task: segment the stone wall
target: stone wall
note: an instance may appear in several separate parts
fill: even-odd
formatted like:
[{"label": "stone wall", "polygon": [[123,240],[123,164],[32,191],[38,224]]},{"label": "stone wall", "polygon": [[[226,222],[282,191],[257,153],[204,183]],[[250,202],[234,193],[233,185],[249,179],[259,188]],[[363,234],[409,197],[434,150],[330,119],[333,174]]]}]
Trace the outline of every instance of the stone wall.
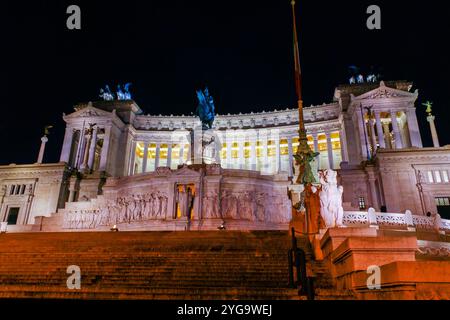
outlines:
[{"label": "stone wall", "polygon": [[9,212],[11,208],[19,208],[17,223],[19,225],[34,223],[34,218],[38,216],[46,216],[48,217],[58,209],[63,207],[68,195],[66,180],[67,182],[68,170],[64,163],[56,164],[13,165],[5,166],[0,166],[0,217],[1,221],[7,221]]}]

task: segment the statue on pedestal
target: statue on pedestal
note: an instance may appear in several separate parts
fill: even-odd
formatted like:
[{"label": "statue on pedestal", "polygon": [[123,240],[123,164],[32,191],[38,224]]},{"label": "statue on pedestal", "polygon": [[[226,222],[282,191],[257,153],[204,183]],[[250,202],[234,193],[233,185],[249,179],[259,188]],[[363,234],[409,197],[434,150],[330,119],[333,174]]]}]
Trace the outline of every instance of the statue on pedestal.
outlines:
[{"label": "statue on pedestal", "polygon": [[205,90],[197,90],[196,92],[198,100],[198,104],[197,108],[196,113],[199,116],[202,123],[202,129],[205,130],[211,129],[214,121],[215,115],[215,111],[214,102],[212,97],[209,93],[208,88],[205,88]]},{"label": "statue on pedestal", "polygon": [[322,188],[319,193],[320,199],[320,212],[323,219],[327,228],[330,228],[338,226],[343,226],[343,218],[344,212],[342,202],[343,187],[337,185],[337,175],[336,171],[330,169],[320,172],[320,181]]},{"label": "statue on pedestal", "polygon": [[183,218],[191,219],[190,218],[190,214],[193,204],[194,196],[190,187],[185,185],[180,185],[176,197],[176,202],[180,211],[182,219]]}]

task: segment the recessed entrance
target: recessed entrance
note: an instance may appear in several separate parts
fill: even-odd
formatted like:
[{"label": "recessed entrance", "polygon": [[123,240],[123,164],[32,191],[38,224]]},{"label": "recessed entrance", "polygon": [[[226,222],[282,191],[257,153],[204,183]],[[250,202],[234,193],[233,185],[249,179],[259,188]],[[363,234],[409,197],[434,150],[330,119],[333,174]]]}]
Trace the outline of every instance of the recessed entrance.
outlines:
[{"label": "recessed entrance", "polygon": [[8,225],[16,225],[17,223],[18,216],[20,208],[16,207],[14,207],[9,209],[7,220]]}]

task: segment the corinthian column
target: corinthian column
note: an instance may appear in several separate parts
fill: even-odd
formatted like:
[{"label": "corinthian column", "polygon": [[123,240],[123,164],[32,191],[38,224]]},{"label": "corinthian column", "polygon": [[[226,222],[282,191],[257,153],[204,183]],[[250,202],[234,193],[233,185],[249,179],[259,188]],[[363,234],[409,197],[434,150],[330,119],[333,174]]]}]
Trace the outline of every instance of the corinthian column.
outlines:
[{"label": "corinthian column", "polygon": [[400,149],[403,148],[402,138],[400,132],[397,119],[397,112],[393,110],[389,113],[391,114],[391,119],[394,135],[395,139],[395,143],[396,149]]},{"label": "corinthian column", "polygon": [[88,166],[90,170],[93,170],[94,161],[95,157],[95,153],[97,142],[97,127],[93,128],[92,138],[89,154]]},{"label": "corinthian column", "polygon": [[48,138],[45,136],[44,135],[41,139],[41,144],[39,153],[37,163],[41,163],[43,162],[43,158],[45,150],[46,143],[48,142]]},{"label": "corinthian column", "polygon": [[380,116],[380,112],[378,111],[374,111],[376,124],[378,137],[378,143],[381,149],[382,148],[386,148],[385,140],[384,136],[383,129]]},{"label": "corinthian column", "polygon": [[440,147],[439,139],[435,125],[435,117],[434,115],[430,115],[426,118],[429,123],[434,147]]},{"label": "corinthian column", "polygon": [[329,165],[329,169],[333,169],[334,167],[334,162],[332,148],[331,134],[330,132],[326,132],[325,135],[326,135],[327,145],[328,159]]}]

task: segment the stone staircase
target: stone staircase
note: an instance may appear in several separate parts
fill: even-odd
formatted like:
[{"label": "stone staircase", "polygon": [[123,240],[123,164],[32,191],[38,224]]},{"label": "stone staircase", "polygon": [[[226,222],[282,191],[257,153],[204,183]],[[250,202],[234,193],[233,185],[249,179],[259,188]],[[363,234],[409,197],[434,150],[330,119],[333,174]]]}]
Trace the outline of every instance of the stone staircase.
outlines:
[{"label": "stone staircase", "polygon": [[[296,291],[287,287],[288,277],[287,251],[290,243],[287,232],[268,231],[252,232],[218,231],[206,232],[94,232],[72,233],[17,233],[0,235],[0,298],[130,299],[301,299]],[[81,290],[71,290],[67,288],[66,282],[69,275],[66,271],[69,265],[78,265],[81,270]]]},{"label": "stone staircase", "polygon": [[[254,231],[250,232],[230,231],[200,231],[196,232],[114,232],[24,233],[0,234],[0,298],[90,299],[244,299],[285,300],[289,299],[302,300],[307,298],[298,296],[297,290],[288,288],[288,269],[287,252],[291,242],[287,232],[277,231]],[[334,295],[327,268],[319,262],[309,261],[313,273],[316,278],[315,285],[320,298],[325,299]],[[67,267],[72,265],[80,266],[81,272],[81,290],[67,289],[66,281],[70,275],[66,273]],[[306,238],[298,238],[298,246],[306,251],[309,258],[311,254]]]}]

